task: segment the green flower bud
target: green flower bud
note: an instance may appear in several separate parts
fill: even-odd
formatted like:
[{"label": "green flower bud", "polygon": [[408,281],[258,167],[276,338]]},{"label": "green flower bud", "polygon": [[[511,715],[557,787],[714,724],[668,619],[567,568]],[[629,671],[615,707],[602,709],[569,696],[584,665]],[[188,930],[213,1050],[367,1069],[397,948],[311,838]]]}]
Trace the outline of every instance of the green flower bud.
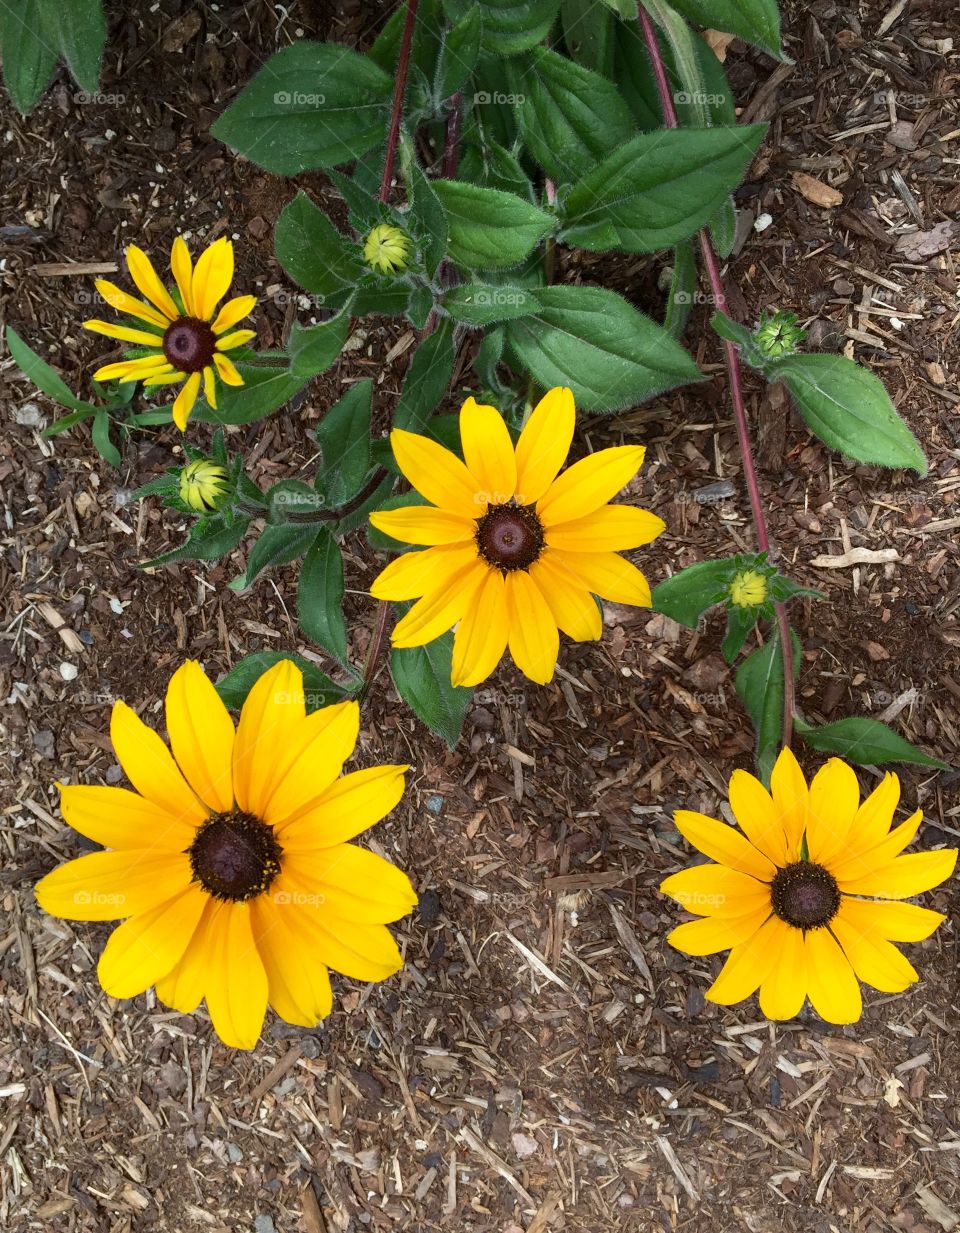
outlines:
[{"label": "green flower bud", "polygon": [[208,513],[218,508],[229,494],[229,477],[225,468],[209,459],[200,458],[189,463],[180,471],[179,492],[182,501],[190,508],[201,513]]},{"label": "green flower bud", "polygon": [[794,353],[802,340],[806,337],[806,332],[796,325],[797,319],[796,314],[780,311],[770,314],[765,309],[753,337],[757,350],[766,358],[777,359]]},{"label": "green flower bud", "polygon": [[363,251],[365,260],[370,267],[382,274],[395,274],[405,269],[412,251],[410,240],[404,231],[398,227],[387,224],[380,224],[372,229],[366,239]]},{"label": "green flower bud", "polygon": [[745,570],[736,574],[730,582],[729,591],[730,602],[735,606],[745,608],[759,606],[765,602],[768,595],[768,584],[767,577],[762,573],[756,570]]}]

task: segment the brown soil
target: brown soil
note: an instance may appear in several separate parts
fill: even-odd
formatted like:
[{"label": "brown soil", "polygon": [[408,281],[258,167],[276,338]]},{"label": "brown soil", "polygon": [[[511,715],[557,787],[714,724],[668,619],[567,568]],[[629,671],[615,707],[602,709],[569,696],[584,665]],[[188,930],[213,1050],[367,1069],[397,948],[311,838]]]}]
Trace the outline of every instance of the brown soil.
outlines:
[{"label": "brown soil", "polygon": [[[602,645],[564,646],[556,685],[540,690],[503,668],[476,701],[453,754],[420,727],[381,675],[365,715],[360,758],[414,764],[412,790],[371,841],[410,872],[422,897],[418,914],[398,928],[408,965],[392,982],[364,989],[341,979],[333,1015],[313,1033],[270,1019],[258,1050],[244,1055],[220,1046],[205,1017],[169,1014],[149,996],[118,1003],[101,994],[94,969],[109,927],[53,921],[35,908],[31,883],[84,846],[59,818],[54,780],[117,781],[106,728],[112,699],[126,697],[154,724],[167,678],[188,653],[219,673],[256,648],[303,650],[292,610],[295,574],[279,570],[240,596],[225,588],[243,560],[142,572],[136,565],[181,541],[182,519],[124,497],[180,457],[175,430],[144,432],[126,444],[121,473],[100,463],[83,429],[43,441],[30,403],[48,423],[54,411],[7,359],[0,360],[3,630],[0,653],[0,738],[5,752],[0,949],[0,1226],[20,1230],[276,1233],[396,1229],[545,1233],[549,1230],[953,1230],[960,1222],[955,926],[913,951],[924,981],[903,997],[871,996],[856,1028],[829,1028],[808,1012],[789,1025],[765,1023],[753,1003],[726,1011],[703,1001],[716,961],[684,959],[664,944],[677,913],[655,891],[661,877],[690,859],[668,819],[677,805],[715,811],[733,765],[750,766],[752,737],[719,654],[720,622],[695,635],[648,613],[611,609]],[[729,271],[734,313],[749,322],[771,303],[796,311],[827,346],[844,347],[881,376],[929,455],[926,479],[850,465],[815,443],[775,393],[748,383],[773,531],[792,575],[829,596],[794,613],[805,646],[800,703],[811,720],[888,712],[901,733],[954,765],[960,757],[960,650],[958,556],[957,234],[943,252],[909,261],[895,243],[910,214],[895,185],[901,174],[927,230],[957,215],[957,67],[955,14],[940,0],[915,0],[880,33],[889,5],[812,0],[789,13],[790,72],[735,42],[727,61],[746,115],[773,124],[739,205],[773,224],[748,236]],[[129,240],[163,253],[177,232],[236,237],[239,288],[257,291],[260,345],[279,344],[299,310],[271,253],[272,225],[294,188],[232,158],[206,131],[223,104],[273,49],[300,34],[363,43],[384,19],[373,6],[293,5],[189,3],[113,12],[102,90],[122,101],[80,105],[65,75],[27,122],[4,106],[0,224],[36,230],[0,249],[0,314],[81,392],[103,346],[80,330],[93,282],[45,272],[50,263],[115,261]],[[693,320],[687,340],[713,381],[614,419],[584,425],[585,444],[643,438],[650,459],[634,495],[666,518],[669,531],[640,559],[649,576],[753,544],[717,346],[704,335],[706,307]],[[261,482],[296,474],[311,458],[307,430],[360,372],[375,378],[379,413],[387,415],[410,359],[396,321],[365,321],[363,346],[345,355],[296,408],[229,436]],[[925,809],[924,847],[957,836],[956,774],[906,769],[905,796]],[[563,277],[604,281],[654,308],[657,262],[564,258]],[[356,537],[348,561],[356,658],[368,643],[374,607],[362,594],[379,562]],[[888,566],[825,568],[812,561],[857,546],[898,550]],[[801,195],[797,171],[838,187],[844,203],[826,210]],[[702,505],[697,489],[729,479],[737,496]],[[953,888],[925,898],[940,910],[958,906]]]}]

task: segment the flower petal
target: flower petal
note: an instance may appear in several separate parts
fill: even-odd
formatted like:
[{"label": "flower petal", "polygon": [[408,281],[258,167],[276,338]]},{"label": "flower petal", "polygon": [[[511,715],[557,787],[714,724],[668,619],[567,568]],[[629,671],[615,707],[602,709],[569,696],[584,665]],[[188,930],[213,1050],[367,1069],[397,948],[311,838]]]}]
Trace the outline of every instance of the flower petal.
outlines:
[{"label": "flower petal", "polygon": [[198,259],[193,273],[191,291],[195,315],[203,321],[211,320],[218,303],[228,290],[234,274],[234,252],[232,242],[223,236],[205,249]]},{"label": "flower petal", "polygon": [[249,903],[222,902],[211,918],[208,931],[208,966],[205,982],[205,995],[207,1008],[215,1030],[223,1043],[233,1048],[250,1049],[256,1045],[261,1033],[267,1005],[268,985],[267,975],[253,936]]},{"label": "flower petal", "polygon": [[728,791],[730,807],[741,829],[752,844],[762,852],[778,867],[783,867],[788,863],[786,835],[770,794],[756,778],[748,772],[737,768],[731,776]]},{"label": "flower petal", "polygon": [[598,451],[575,463],[559,476],[537,503],[537,511],[547,527],[583,518],[597,510],[617,495],[641,467],[645,456],[645,447],[631,445],[614,447]]},{"label": "flower petal", "polygon": [[778,757],[771,775],[771,794],[775,809],[787,838],[787,854],[789,860],[799,860],[801,844],[807,822],[809,793],[803,773],[790,748],[784,748]]},{"label": "flower petal", "polygon": [[195,316],[191,287],[192,283],[192,261],[188,246],[181,236],[177,236],[173,243],[171,253],[171,269],[181,297],[186,315]]},{"label": "flower petal", "polygon": [[113,931],[98,962],[98,978],[102,987],[113,998],[128,998],[139,995],[169,973],[181,959],[193,936],[209,897],[197,884],[190,884],[184,892],[148,911],[128,919]]},{"label": "flower petal", "polygon": [[129,272],[140,292],[170,321],[176,320],[181,314],[171,296],[158,277],[147,255],[138,246],[130,245],[127,250],[126,257]]},{"label": "flower petal", "polygon": [[387,511],[377,511],[370,514],[370,522],[379,531],[397,540],[416,545],[433,545],[464,544],[474,541],[476,532],[476,522],[431,506],[407,506]]},{"label": "flower petal", "polygon": [[448,577],[445,585],[423,595],[394,628],[391,637],[393,645],[400,648],[423,645],[437,638],[454,627],[462,618],[469,607],[474,593],[484,580],[489,568],[475,558]]},{"label": "flower petal", "polygon": [[192,878],[189,860],[184,853],[159,853],[154,849],[125,849],[91,853],[70,861],[53,870],[36,884],[35,893],[40,906],[50,914],[71,920],[102,921],[115,920],[138,915],[187,890]]},{"label": "flower petal", "polygon": [[274,768],[287,750],[298,747],[306,714],[306,704],[302,672],[293,661],[284,658],[264,672],[253,685],[242,707],[233,750],[233,786],[236,803],[240,809],[261,818],[274,787]]},{"label": "flower petal", "polygon": [[607,505],[581,519],[549,526],[546,531],[546,543],[555,549],[592,553],[610,551],[619,552],[650,543],[660,535],[666,526],[662,519],[646,510],[630,505]]},{"label": "flower petal", "polygon": [[660,891],[675,900],[691,913],[700,916],[738,917],[765,909],[769,912],[771,905],[770,887],[747,874],[716,864],[702,864],[679,871],[661,882]]},{"label": "flower petal", "polygon": [[180,960],[167,974],[156,981],[157,998],[164,1004],[181,1013],[189,1014],[194,1012],[203,998],[209,966],[212,957],[211,944],[211,927],[222,905],[220,901],[208,896],[203,913],[190,942]]},{"label": "flower petal", "polygon": [[107,848],[165,849],[171,852],[182,852],[193,842],[201,815],[197,814],[198,821],[177,816],[139,795],[123,788],[97,785],[59,785],[61,793],[61,811],[68,824],[81,835]]},{"label": "flower petal", "polygon": [[843,855],[846,850],[860,802],[860,789],[857,777],[851,767],[838,758],[830,758],[817,772],[810,783],[807,822],[807,837],[810,859],[823,864]]},{"label": "flower petal", "polygon": [[253,294],[231,298],[221,308],[211,327],[215,334],[223,333],[252,312],[256,304],[256,298]]},{"label": "flower petal", "polygon": [[860,895],[892,899],[906,899],[931,889],[944,881],[953,873],[957,859],[957,849],[945,849],[934,851],[910,853],[899,857],[864,874],[839,880],[840,891],[848,895]]},{"label": "flower petal", "polygon": [[556,387],[545,394],[531,414],[519,437],[515,450],[517,479],[516,490],[521,504],[537,503],[554,481],[569,453],[575,427],[575,406],[572,391],[565,387]]},{"label": "flower petal", "polygon": [[911,817],[888,833],[878,844],[868,850],[864,849],[847,855],[834,859],[829,866],[831,874],[840,881],[867,874],[873,869],[885,865],[898,856],[903,850],[916,836],[922,821],[922,810],[917,810]]},{"label": "flower petal", "polygon": [[754,846],[735,828],[715,819],[696,812],[681,810],[674,813],[674,821],[678,830],[692,845],[711,859],[731,869],[746,873],[763,882],[771,882],[776,873],[776,867],[770,859]]},{"label": "flower petal", "polygon": [[547,684],[553,677],[559,653],[559,636],[557,624],[543,595],[528,573],[522,570],[516,570],[506,574],[505,591],[509,649],[516,666],[531,680],[539,684]]},{"label": "flower petal", "polygon": [[895,946],[876,931],[874,918],[861,913],[856,906],[851,910],[852,901],[844,899],[838,914],[831,923],[830,928],[860,980],[882,992],[893,993],[901,992],[920,979],[913,966]]},{"label": "flower petal", "polygon": [[674,928],[667,937],[668,943],[676,949],[691,956],[705,956],[743,944],[762,926],[769,915],[767,907],[736,917],[705,917],[684,923]]},{"label": "flower petal", "polygon": [[143,723],[132,709],[121,701],[114,704],[111,716],[110,735],[115,752],[122,768],[137,792],[176,818],[199,826],[210,813],[188,785],[168,749],[156,732]]},{"label": "flower petal", "polygon": [[202,371],[204,396],[205,399],[212,409],[217,410],[217,395],[215,373],[215,369],[208,364]]},{"label": "flower petal", "polygon": [[314,851],[346,843],[381,820],[394,809],[403,795],[406,766],[388,765],[367,768],[343,776],[337,780],[306,808],[277,827],[277,834],[283,848],[292,852]]},{"label": "flower petal", "polygon": [[883,902],[853,899],[846,896],[842,901],[842,918],[866,935],[896,942],[916,942],[926,939],[947,919],[943,914],[911,903],[897,901]]},{"label": "flower petal", "polygon": [[95,285],[98,292],[105,302],[115,310],[151,323],[165,330],[169,321],[162,313],[125,292],[110,281],[103,279],[96,279]]},{"label": "flower petal", "polygon": [[859,808],[850,830],[846,851],[842,855],[846,857],[869,851],[881,842],[889,834],[900,798],[900,784],[897,775],[888,772]]},{"label": "flower petal", "polygon": [[480,564],[476,548],[472,543],[441,544],[421,552],[408,552],[396,558],[385,567],[371,585],[370,592],[375,599],[399,601],[417,598],[441,587],[452,586],[452,579],[468,565]]},{"label": "flower petal", "polygon": [[426,500],[446,511],[468,519],[478,519],[486,512],[487,504],[478,488],[477,483],[464,463],[453,453],[429,438],[395,428],[389,437],[397,464],[405,477]]},{"label": "flower petal", "polygon": [[221,352],[215,351],[212,358],[219,377],[226,385],[237,387],[244,386],[244,379],[231,360]]},{"label": "flower petal", "polygon": [[257,767],[260,780],[258,796],[259,816],[273,826],[281,828],[287,820],[309,808],[341,774],[344,763],[354,751],[359,733],[360,711],[357,703],[351,700],[319,709],[306,717],[295,736],[286,747],[278,751],[272,766]]},{"label": "flower petal", "polygon": [[232,758],[235,732],[232,719],[214,686],[197,661],[186,661],[174,674],[169,683],[166,696],[166,721],[173,756],[191,787],[213,813],[228,813],[233,807]]},{"label": "flower petal", "polygon": [[759,1001],[761,1012],[770,1020],[786,1020],[795,1017],[801,1009],[806,998],[808,978],[808,960],[803,931],[788,925],[779,941],[776,961],[761,983]]},{"label": "flower petal", "polygon": [[361,924],[322,917],[322,908],[298,905],[284,908],[294,919],[294,928],[307,942],[318,960],[337,972],[360,981],[381,981],[394,974],[402,965],[402,958],[393,937],[384,924]]},{"label": "flower petal", "polygon": [[144,378],[143,383],[145,388],[168,384],[177,383],[184,380],[187,375],[185,372],[175,371],[167,371],[163,369]]},{"label": "flower petal", "polygon": [[275,902],[272,893],[251,900],[251,913],[254,936],[268,979],[268,999],[275,1012],[287,1022],[308,1028],[313,1027],[330,1013],[333,999],[328,968],[315,955],[306,938],[299,935],[294,928],[295,923],[286,907]]},{"label": "flower petal", "polygon": [[717,978],[705,994],[706,999],[719,1005],[731,1005],[747,999],[757,990],[780,958],[784,940],[789,928],[780,918],[771,915],[759,929],[743,942],[733,948]]},{"label": "flower petal", "polygon": [[95,333],[119,340],[159,349],[162,345],[162,335],[95,319],[83,322],[83,328]]},{"label": "flower petal", "polygon": [[215,345],[217,350],[221,352],[225,352],[241,346],[256,337],[256,331],[252,329],[242,329],[230,333],[219,339]]},{"label": "flower petal", "polygon": [[554,552],[554,556],[564,565],[594,594],[609,601],[641,607],[651,607],[651,594],[649,584],[640,570],[624,558],[612,552],[593,553],[575,552]]},{"label": "flower petal", "polygon": [[475,482],[474,488],[483,493],[490,504],[505,504],[513,498],[517,485],[517,469],[513,443],[502,415],[492,406],[477,403],[471,396],[462,406],[459,419],[461,441],[465,463]]},{"label": "flower petal", "polygon": [[194,372],[188,378],[182,389],[179,393],[174,403],[172,413],[173,421],[180,430],[184,432],[188,420],[195,404],[201,381],[201,372]]},{"label": "flower petal", "polygon": [[304,895],[320,909],[320,916],[324,921],[335,918],[369,924],[383,924],[398,920],[409,914],[417,902],[417,896],[406,874],[386,859],[367,849],[351,844],[343,844],[306,853],[291,854],[284,864],[284,886],[296,894]]},{"label": "flower petal", "polygon": [[831,933],[825,927],[808,931],[804,937],[807,994],[815,1010],[828,1023],[843,1024],[857,1022],[862,1014],[862,997],[858,981],[851,964]]},{"label": "flower petal", "polygon": [[560,630],[576,641],[587,641],[599,639],[603,631],[602,615],[598,604],[584,583],[565,566],[555,553],[546,550],[531,567],[529,573],[543,595]]},{"label": "flower petal", "polygon": [[470,603],[455,630],[451,674],[451,683],[456,686],[476,686],[492,673],[506,650],[508,638],[508,621],[504,578],[499,570],[489,568],[477,589],[473,591]]},{"label": "flower petal", "polygon": [[100,381],[116,380],[123,381],[135,381],[140,379],[173,372],[173,367],[161,353],[132,360],[120,361],[103,366],[95,371],[93,375],[95,380]]}]

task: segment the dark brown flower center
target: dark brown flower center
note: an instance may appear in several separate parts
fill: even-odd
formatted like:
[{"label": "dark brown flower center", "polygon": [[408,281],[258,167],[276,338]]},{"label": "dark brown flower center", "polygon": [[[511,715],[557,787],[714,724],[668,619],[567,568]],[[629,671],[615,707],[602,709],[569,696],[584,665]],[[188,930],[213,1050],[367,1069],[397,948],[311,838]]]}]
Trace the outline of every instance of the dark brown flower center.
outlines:
[{"label": "dark brown flower center", "polygon": [[820,865],[807,861],[801,861],[789,865],[779,870],[771,885],[771,896],[774,912],[783,920],[795,927],[803,929],[816,929],[827,925],[837,913],[840,905],[840,892],[837,882],[827,869]]},{"label": "dark brown flower center", "polygon": [[210,363],[215,351],[216,337],[208,322],[190,317],[176,319],[163,334],[162,348],[166,359],[180,371],[190,373],[199,372]]},{"label": "dark brown flower center", "polygon": [[510,503],[490,506],[485,514],[477,520],[476,539],[479,553],[489,564],[504,571],[526,570],[539,558],[545,543],[543,526],[533,507]]},{"label": "dark brown flower center", "polygon": [[229,814],[214,814],[202,825],[188,851],[193,875],[210,895],[220,900],[241,901],[250,899],[266,891],[280,870],[281,848],[271,827],[252,815],[236,811]]}]

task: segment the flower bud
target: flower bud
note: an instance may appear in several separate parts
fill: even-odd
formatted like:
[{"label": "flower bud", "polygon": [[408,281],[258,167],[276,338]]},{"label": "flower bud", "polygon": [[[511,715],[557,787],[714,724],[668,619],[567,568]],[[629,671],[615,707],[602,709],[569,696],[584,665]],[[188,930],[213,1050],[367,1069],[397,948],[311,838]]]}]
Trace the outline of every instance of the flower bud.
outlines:
[{"label": "flower bud", "polygon": [[764,311],[753,337],[754,342],[761,355],[770,359],[776,359],[795,353],[800,343],[806,336],[806,332],[796,325],[797,315],[782,310],[772,314]]},{"label": "flower bud", "polygon": [[766,576],[761,572],[754,570],[745,570],[736,574],[730,582],[729,591],[730,602],[735,606],[745,608],[759,606],[766,601],[768,594],[768,584]]},{"label": "flower bud", "polygon": [[372,229],[366,239],[363,251],[365,260],[370,267],[382,274],[394,274],[406,269],[411,252],[410,239],[401,228],[387,224],[380,224]]},{"label": "flower bud", "polygon": [[192,509],[201,513],[208,513],[218,508],[229,493],[229,477],[225,468],[209,459],[201,458],[188,463],[180,472],[179,487],[179,494],[183,502]]}]

